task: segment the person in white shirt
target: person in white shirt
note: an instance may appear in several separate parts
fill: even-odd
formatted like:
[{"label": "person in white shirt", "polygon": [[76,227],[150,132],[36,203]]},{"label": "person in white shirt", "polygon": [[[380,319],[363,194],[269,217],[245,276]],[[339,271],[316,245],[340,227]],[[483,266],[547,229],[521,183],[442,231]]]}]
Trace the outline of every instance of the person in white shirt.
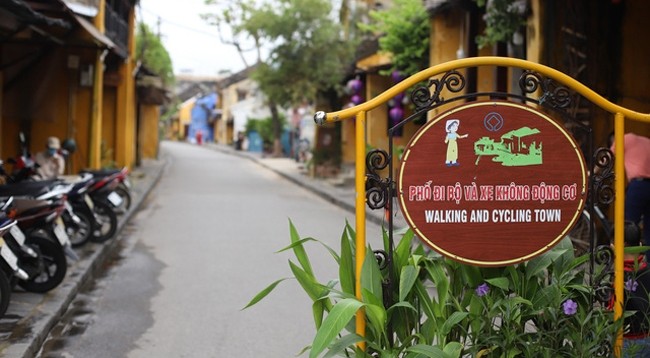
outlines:
[{"label": "person in white shirt", "polygon": [[35,156],[35,163],[37,164],[36,173],[41,180],[53,179],[56,178],[64,173],[65,165],[65,161],[62,155],[58,152],[60,148],[60,140],[56,137],[48,137],[46,145],[46,150],[38,153]]}]

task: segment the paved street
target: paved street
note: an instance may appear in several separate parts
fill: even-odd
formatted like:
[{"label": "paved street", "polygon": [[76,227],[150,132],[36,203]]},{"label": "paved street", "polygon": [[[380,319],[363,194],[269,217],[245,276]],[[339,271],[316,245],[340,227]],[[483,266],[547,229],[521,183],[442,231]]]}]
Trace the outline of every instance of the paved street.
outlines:
[{"label": "paved street", "polygon": [[[289,219],[293,222],[302,236],[314,237],[337,249],[345,220],[353,223],[354,215],[254,162],[207,148],[172,142],[163,142],[162,150],[169,163],[159,183],[123,232],[121,248],[96,285],[81,293],[72,305],[70,326],[77,329],[56,329],[41,356],[92,357],[293,357],[310,343],[314,333],[310,301],[295,281],[285,281],[266,299],[254,307],[241,311],[242,307],[259,291],[278,278],[290,276],[287,259],[291,258],[291,253],[273,253],[289,244]],[[308,247],[316,273],[324,283],[337,276],[334,260],[323,247],[313,242]],[[379,226],[368,223],[368,237],[380,238]]]}]

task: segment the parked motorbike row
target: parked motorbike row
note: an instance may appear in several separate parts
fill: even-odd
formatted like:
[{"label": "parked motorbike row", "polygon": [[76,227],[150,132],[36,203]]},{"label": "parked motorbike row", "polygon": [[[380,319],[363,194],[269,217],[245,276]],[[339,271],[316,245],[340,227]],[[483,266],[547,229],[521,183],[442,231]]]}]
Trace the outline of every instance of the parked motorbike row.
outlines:
[{"label": "parked motorbike row", "polygon": [[6,184],[0,186],[0,318],[4,315],[10,303],[11,293],[16,285],[29,292],[45,293],[57,287],[65,278],[69,260],[77,261],[79,257],[72,248],[78,248],[89,242],[102,243],[114,237],[117,231],[118,215],[127,211],[131,204],[130,184],[128,178],[128,169],[116,170],[84,171],[77,175],[60,177],[52,180],[32,181],[26,173],[31,170],[30,165],[24,165],[29,159],[21,158],[22,164],[14,167],[12,173],[8,174],[0,160],[0,175],[4,176]]}]

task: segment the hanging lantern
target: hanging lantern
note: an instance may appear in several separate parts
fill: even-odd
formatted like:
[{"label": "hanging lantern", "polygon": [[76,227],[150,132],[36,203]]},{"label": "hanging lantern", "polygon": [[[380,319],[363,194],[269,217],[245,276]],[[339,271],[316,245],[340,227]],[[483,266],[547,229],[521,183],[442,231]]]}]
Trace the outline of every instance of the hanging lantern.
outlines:
[{"label": "hanging lantern", "polygon": [[350,99],[353,104],[358,105],[362,103],[363,102],[363,98],[360,95],[356,94],[352,96],[351,99]]},{"label": "hanging lantern", "polygon": [[397,124],[398,123],[403,119],[404,111],[401,107],[397,106],[392,108],[389,112],[389,116],[393,124]]},{"label": "hanging lantern", "polygon": [[349,81],[348,80],[347,87],[351,92],[351,93],[358,94],[363,88],[363,83],[361,80],[357,79],[353,79]]},{"label": "hanging lantern", "polygon": [[401,82],[404,78],[404,76],[398,71],[396,70],[392,72],[390,77],[391,77],[392,82],[395,83]]}]

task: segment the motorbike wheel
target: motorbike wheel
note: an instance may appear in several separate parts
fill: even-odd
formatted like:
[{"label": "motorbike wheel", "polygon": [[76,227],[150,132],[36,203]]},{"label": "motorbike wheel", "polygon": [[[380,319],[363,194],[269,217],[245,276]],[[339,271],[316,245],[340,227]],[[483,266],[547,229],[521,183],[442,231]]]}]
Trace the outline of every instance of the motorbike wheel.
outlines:
[{"label": "motorbike wheel", "polygon": [[35,246],[40,251],[44,266],[42,271],[36,275],[25,281],[21,280],[17,284],[27,291],[31,292],[44,293],[49,291],[58,286],[64,280],[67,270],[67,260],[64,252],[61,246],[48,238],[39,236],[29,236],[26,240],[26,244]]},{"label": "motorbike wheel", "polygon": [[7,310],[10,302],[11,296],[11,288],[9,280],[6,275],[4,271],[0,271],[0,318],[3,317]]},{"label": "motorbike wheel", "polygon": [[131,207],[132,200],[129,191],[124,186],[120,185],[115,188],[114,192],[119,195],[122,199],[122,201],[121,205],[115,208],[116,213],[121,214],[125,214]]},{"label": "motorbike wheel", "polygon": [[94,242],[104,242],[112,238],[116,234],[118,222],[116,213],[113,210],[109,204],[102,202],[95,202],[94,208],[97,220],[91,239]]},{"label": "motorbike wheel", "polygon": [[76,223],[72,218],[68,212],[64,211],[62,217],[64,224],[66,232],[69,236],[70,242],[73,247],[79,247],[83,245],[90,240],[92,233],[92,227],[93,227],[91,219],[87,215],[82,212],[75,212],[75,215],[80,219],[80,223]]}]

